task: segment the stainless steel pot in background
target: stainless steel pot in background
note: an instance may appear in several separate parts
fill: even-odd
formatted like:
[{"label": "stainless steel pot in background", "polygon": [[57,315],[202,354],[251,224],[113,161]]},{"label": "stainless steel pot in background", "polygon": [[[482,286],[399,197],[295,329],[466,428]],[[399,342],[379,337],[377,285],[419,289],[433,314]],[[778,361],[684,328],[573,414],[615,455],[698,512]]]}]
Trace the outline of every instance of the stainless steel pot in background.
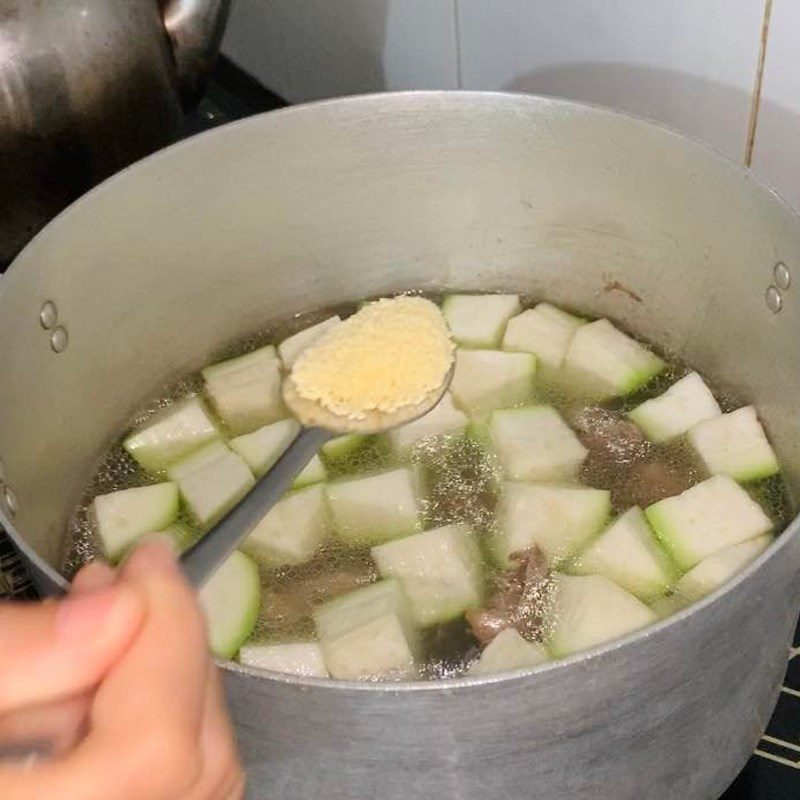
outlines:
[{"label": "stainless steel pot in background", "polygon": [[[0,283],[0,447],[6,497],[0,516],[45,579],[59,563],[64,523],[99,455],[140,404],[176,373],[200,366],[220,343],[299,311],[350,299],[412,288],[510,289],[612,318],[682,355],[719,384],[757,404],[784,466],[795,499],[800,490],[800,222],[790,210],[744,171],[679,135],[623,115],[549,99],[504,95],[425,93],[357,98],[286,110],[228,126],[161,152],[98,188],[54,221],[26,248]],[[752,751],[775,702],[800,601],[800,528],[797,519],[761,558],[723,590],[665,623],[584,655],[514,675],[431,684],[362,685],[270,676],[227,664],[229,697],[250,772],[251,797],[273,800],[437,797],[446,800],[553,798],[620,800],[710,800],[721,793]],[[770,309],[764,299],[778,261],[787,265],[794,283]]]},{"label": "stainless steel pot in background", "polygon": [[175,140],[179,131],[182,107],[197,101],[205,75],[210,70],[223,32],[230,0],[0,0],[0,185],[4,186],[0,214],[0,270],[49,219],[96,183],[135,160]]}]

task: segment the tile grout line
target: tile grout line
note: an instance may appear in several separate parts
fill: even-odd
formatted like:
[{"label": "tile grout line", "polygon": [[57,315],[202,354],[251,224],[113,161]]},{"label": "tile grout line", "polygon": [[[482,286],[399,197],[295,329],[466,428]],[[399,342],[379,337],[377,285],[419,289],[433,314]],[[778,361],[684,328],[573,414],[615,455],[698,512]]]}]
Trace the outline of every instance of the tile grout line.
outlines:
[{"label": "tile grout line", "polygon": [[462,67],[462,57],[460,35],[460,0],[452,0],[453,10],[454,41],[455,45],[456,69],[456,88],[460,90],[463,89]]},{"label": "tile grout line", "polygon": [[750,111],[748,121],[747,136],[743,160],[745,166],[749,168],[752,164],[756,133],[760,106],[763,77],[769,33],[769,28],[772,6],[772,0],[765,0],[756,72],[752,94]]}]

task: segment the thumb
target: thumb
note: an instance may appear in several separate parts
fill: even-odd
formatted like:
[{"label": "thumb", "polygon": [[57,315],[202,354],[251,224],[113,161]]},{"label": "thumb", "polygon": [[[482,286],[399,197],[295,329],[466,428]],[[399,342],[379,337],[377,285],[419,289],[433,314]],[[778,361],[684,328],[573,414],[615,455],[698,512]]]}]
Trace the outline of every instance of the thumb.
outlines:
[{"label": "thumb", "polygon": [[83,692],[97,684],[133,641],[143,621],[145,610],[144,601],[132,586],[115,584],[95,591],[83,591],[58,602],[0,604],[0,714],[29,705],[46,703]]}]

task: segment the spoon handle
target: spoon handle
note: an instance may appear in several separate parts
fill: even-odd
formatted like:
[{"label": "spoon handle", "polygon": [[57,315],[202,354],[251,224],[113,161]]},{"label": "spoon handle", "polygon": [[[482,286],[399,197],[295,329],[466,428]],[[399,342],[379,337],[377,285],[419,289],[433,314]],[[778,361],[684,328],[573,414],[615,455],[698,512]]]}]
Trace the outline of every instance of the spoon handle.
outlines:
[{"label": "spoon handle", "polygon": [[269,471],[259,479],[251,490],[222,520],[181,556],[182,569],[190,583],[197,588],[201,587],[217,568],[237,547],[281,498],[311,459],[334,434],[322,428],[311,427],[302,429]]}]

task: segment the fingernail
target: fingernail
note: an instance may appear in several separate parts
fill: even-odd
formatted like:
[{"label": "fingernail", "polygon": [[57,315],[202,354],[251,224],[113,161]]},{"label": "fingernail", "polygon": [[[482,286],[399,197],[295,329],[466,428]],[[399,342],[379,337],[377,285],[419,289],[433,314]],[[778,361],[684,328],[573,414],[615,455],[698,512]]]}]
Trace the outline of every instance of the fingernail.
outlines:
[{"label": "fingernail", "polygon": [[140,602],[136,594],[129,588],[122,586],[114,586],[106,589],[70,596],[60,604],[55,616],[55,626],[58,636],[75,641],[96,635],[102,628],[126,624],[138,613]]},{"label": "fingernail", "polygon": [[136,575],[160,574],[167,576],[173,576],[179,573],[177,558],[177,552],[174,541],[171,537],[157,534],[149,536],[134,550],[126,561],[124,570],[127,574]]}]

